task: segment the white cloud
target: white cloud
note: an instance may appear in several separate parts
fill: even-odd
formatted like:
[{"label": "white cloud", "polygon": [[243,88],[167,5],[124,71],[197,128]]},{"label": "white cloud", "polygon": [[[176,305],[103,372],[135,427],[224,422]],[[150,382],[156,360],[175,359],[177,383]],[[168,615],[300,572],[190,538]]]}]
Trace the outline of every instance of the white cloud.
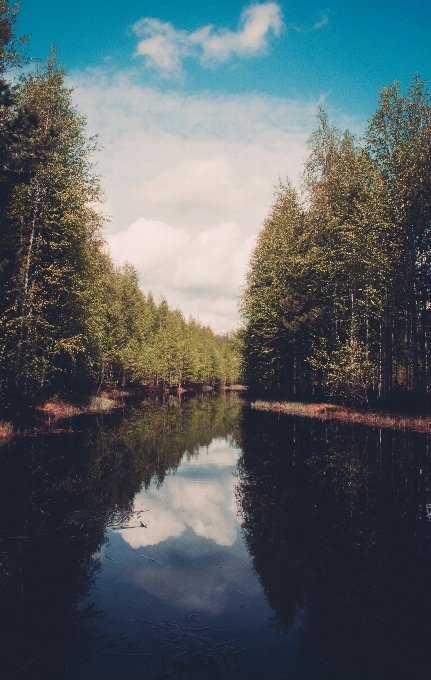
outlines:
[{"label": "white cloud", "polygon": [[164,223],[140,217],[125,231],[108,235],[107,240],[112,255],[117,262],[130,261],[141,273],[141,284],[145,291],[151,289],[156,296],[163,295],[169,299],[171,304],[178,305],[186,315],[198,315],[203,323],[213,323],[217,307],[219,319],[225,329],[229,329],[229,317],[236,312],[233,303],[243,282],[243,278],[253,241],[254,236],[242,237],[238,226],[235,222],[221,224],[216,227],[204,231],[193,237],[181,228],[176,228]]},{"label": "white cloud", "polygon": [[234,56],[241,57],[250,57],[262,54],[266,50],[270,34],[278,36],[282,28],[281,7],[273,1],[260,4],[254,4],[243,9],[240,19],[238,30],[216,29],[211,25],[207,25],[193,32],[188,32],[176,29],[169,23],[146,17],[139,20],[133,27],[135,34],[142,39],[138,42],[136,55],[144,57],[147,66],[157,69],[161,75],[170,76],[181,72],[183,58],[194,57],[204,66],[213,66],[225,62]]},{"label": "white cloud", "polygon": [[133,25],[134,33],[139,37],[145,37],[137,44],[136,56],[142,56],[146,58],[146,65],[155,68],[165,75],[169,75],[181,71],[182,65],[182,59],[189,54],[190,48],[188,36],[186,32],[176,30],[170,23],[160,21],[154,18],[143,18]]},{"label": "white cloud", "polygon": [[[202,450],[198,456],[182,463],[179,475],[173,477],[167,476],[161,489],[151,488],[135,496],[134,511],[145,511],[145,522],[147,528],[130,528],[118,532],[129,545],[135,549],[157,545],[171,538],[179,538],[189,527],[198,536],[214,541],[218,546],[231,546],[235,542],[240,525],[235,498],[235,481],[230,468],[235,468],[239,453],[238,450],[231,448],[225,441],[215,440],[208,448],[208,452]],[[200,473],[197,480],[193,478],[193,470],[207,465],[219,467],[219,474],[206,480]]]},{"label": "white cloud", "polygon": [[[87,116],[89,134],[98,134],[102,148],[97,158],[101,181],[107,197],[104,211],[113,217],[106,229],[112,253],[118,262],[128,259],[137,265],[143,290],[165,295],[169,304],[180,307],[186,315],[192,314],[219,331],[229,330],[237,321],[237,298],[253,239],[272,205],[274,188],[279,178],[288,175],[297,184],[302,162],[307,153],[306,140],[315,123],[316,103],[259,95],[231,95],[203,93],[190,95],[141,86],[135,82],[133,75],[122,72],[109,76],[101,69],[71,75],[71,84],[75,86],[74,98],[80,112]],[[352,127],[352,121],[345,119],[340,124]]]},{"label": "white cloud", "polygon": [[[242,603],[261,596],[260,585],[251,565],[245,545],[239,537],[240,523],[235,496],[235,478],[232,474],[236,469],[239,452],[222,439],[217,439],[188,460],[184,459],[175,476],[167,476],[162,486],[143,491],[135,498],[134,510],[146,510],[140,516],[148,528],[132,528],[119,532],[127,543],[137,551],[138,559],[130,560],[127,569],[122,571],[122,578],[172,606],[213,615],[221,614],[232,602],[233,597]],[[254,609],[254,615],[259,617],[259,610]],[[266,607],[262,613],[267,618]]]},{"label": "white cloud", "polygon": [[262,53],[267,47],[269,32],[279,36],[282,27],[281,8],[277,3],[268,2],[261,4],[251,5],[243,10],[240,21],[240,28],[235,32],[224,30],[214,31],[213,26],[206,26],[190,35],[190,39],[193,44],[201,46],[203,51],[200,63],[219,63],[227,61],[233,55],[247,57]]},{"label": "white cloud", "polygon": [[259,227],[272,202],[273,188],[279,177],[288,174],[296,181],[306,152],[306,139],[315,122],[316,102],[306,102],[256,95],[185,95],[138,86],[128,74],[120,73],[110,78],[102,71],[74,74],[72,82],[75,86],[74,97],[80,111],[87,115],[90,134],[98,134],[103,149],[98,158],[98,167],[112,212],[111,230],[127,229],[140,215],[197,233],[225,222],[233,221],[249,234]]},{"label": "white cloud", "polygon": [[321,28],[325,26],[329,23],[329,19],[328,19],[327,15],[323,14],[322,17],[322,19],[318,22],[315,23],[312,28],[315,30],[319,30]]}]

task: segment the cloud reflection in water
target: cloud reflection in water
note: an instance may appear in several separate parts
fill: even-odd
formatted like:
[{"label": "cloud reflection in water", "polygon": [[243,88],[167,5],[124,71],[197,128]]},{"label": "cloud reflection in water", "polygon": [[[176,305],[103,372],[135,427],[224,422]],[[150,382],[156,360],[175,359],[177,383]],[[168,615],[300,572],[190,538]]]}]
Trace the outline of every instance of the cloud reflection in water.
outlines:
[{"label": "cloud reflection in water", "polygon": [[200,451],[198,456],[183,461],[177,473],[166,477],[161,488],[151,487],[135,496],[134,511],[145,510],[140,517],[147,528],[128,529],[117,533],[134,549],[150,548],[145,554],[158,560],[153,562],[139,555],[139,559],[129,563],[124,578],[165,602],[188,611],[206,612],[211,615],[220,615],[232,599],[238,599],[238,608],[251,597],[260,594],[260,588],[250,565],[249,557],[239,532],[240,524],[235,497],[236,479],[233,475],[240,452],[232,447],[224,440],[214,440],[208,448]]},{"label": "cloud reflection in water", "polygon": [[127,543],[134,549],[149,546],[154,546],[170,538],[179,538],[189,526],[197,536],[215,541],[219,546],[232,546],[236,539],[240,522],[237,513],[234,490],[236,479],[232,476],[239,454],[238,450],[230,447],[224,440],[214,440],[208,448],[189,460],[183,462],[175,475],[167,476],[161,488],[150,487],[147,491],[143,490],[136,496],[133,510],[146,510],[141,516],[148,528],[129,529],[119,532]]}]

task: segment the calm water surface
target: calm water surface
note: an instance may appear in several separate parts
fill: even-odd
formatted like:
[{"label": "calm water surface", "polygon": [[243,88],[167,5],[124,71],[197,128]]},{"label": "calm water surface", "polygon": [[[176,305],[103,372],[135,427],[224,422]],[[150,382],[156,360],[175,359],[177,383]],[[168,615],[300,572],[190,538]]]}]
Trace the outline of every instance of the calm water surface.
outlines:
[{"label": "calm water surface", "polygon": [[431,675],[429,652],[431,636],[431,508],[429,436],[326,423],[253,411],[234,396],[193,398],[182,403],[175,399],[159,405],[142,404],[103,416],[82,416],[64,425],[72,431],[18,439],[0,448],[2,539],[2,678],[76,678],[80,680],[126,678],[273,678],[355,680],[428,679]]}]

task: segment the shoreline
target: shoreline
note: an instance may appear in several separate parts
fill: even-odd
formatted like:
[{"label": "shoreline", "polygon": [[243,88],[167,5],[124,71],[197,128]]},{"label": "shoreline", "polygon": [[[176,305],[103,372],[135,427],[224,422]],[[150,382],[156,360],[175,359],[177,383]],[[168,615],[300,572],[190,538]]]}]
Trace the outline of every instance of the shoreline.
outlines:
[{"label": "shoreline", "polygon": [[152,399],[165,398],[170,395],[181,399],[182,395],[193,396],[200,394],[235,392],[242,392],[245,388],[240,385],[227,386],[220,390],[206,385],[195,388],[191,387],[151,388],[142,387],[107,390],[102,391],[98,394],[83,395],[79,398],[55,397],[47,400],[43,403],[27,407],[34,425],[22,429],[14,427],[14,415],[5,418],[0,416],[0,445],[4,444],[17,436],[25,436],[70,431],[65,429],[56,429],[55,424],[60,421],[86,414],[95,414],[105,415],[116,409],[123,408],[133,399]]},{"label": "shoreline", "polygon": [[359,424],[378,428],[391,429],[401,431],[412,431],[431,434],[431,416],[419,417],[405,416],[380,412],[365,412],[342,406],[328,403],[310,404],[299,402],[277,402],[257,400],[251,403],[251,408],[263,411],[268,411],[324,421],[334,420],[350,424]]},{"label": "shoreline", "polygon": [[115,409],[124,407],[125,403],[123,397],[132,395],[116,390],[98,395],[90,395],[87,399],[87,403],[77,404],[65,398],[55,398],[29,408],[29,412],[34,420],[33,426],[15,429],[12,419],[8,420],[0,419],[0,445],[6,443],[16,436],[23,436],[36,435],[48,432],[52,434],[68,431],[64,429],[58,429],[54,427],[57,422],[87,413],[92,414],[106,414]]}]

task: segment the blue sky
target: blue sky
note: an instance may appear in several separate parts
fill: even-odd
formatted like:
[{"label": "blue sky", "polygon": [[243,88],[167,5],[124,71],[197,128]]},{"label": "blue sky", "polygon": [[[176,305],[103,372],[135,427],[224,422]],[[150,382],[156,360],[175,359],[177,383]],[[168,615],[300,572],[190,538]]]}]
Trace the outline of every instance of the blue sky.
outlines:
[{"label": "blue sky", "polygon": [[[207,89],[233,93],[256,91],[277,96],[313,98],[322,92],[328,93],[332,105],[367,116],[373,111],[378,91],[383,84],[399,79],[405,82],[411,79],[416,70],[425,78],[431,74],[431,3],[426,0],[363,0],[357,3],[350,0],[293,0],[278,3],[282,12],[284,27],[279,37],[271,41],[265,58],[234,59],[218,68],[206,69],[189,59],[187,65],[187,80],[180,85],[187,91],[191,92]],[[133,57],[136,47],[136,37],[131,27],[142,17],[156,18],[165,23],[169,22],[178,30],[191,32],[208,24],[236,31],[241,10],[247,3],[229,0],[206,3],[196,0],[158,2],[150,0],[21,0],[20,31],[31,33],[31,53],[43,59],[54,41],[61,57],[68,69],[95,67],[104,64],[112,69],[139,67]],[[155,82],[154,73],[142,67],[140,77],[142,82]]]},{"label": "blue sky", "polygon": [[423,0],[303,1],[254,3],[222,0],[215,2],[128,0],[22,0],[17,32],[31,34],[30,54],[44,59],[53,42],[75,88],[75,103],[88,119],[89,132],[98,134],[103,148],[97,159],[106,198],[105,212],[111,216],[106,235],[115,260],[130,259],[140,271],[142,289],[167,296],[168,302],[224,331],[238,321],[237,298],[254,238],[271,203],[273,190],[279,176],[289,175],[297,183],[306,152],[306,139],[313,126],[316,104],[322,103],[339,125],[360,133],[375,107],[380,86],[398,79],[405,86],[417,70],[423,78],[431,77],[431,2]]}]

